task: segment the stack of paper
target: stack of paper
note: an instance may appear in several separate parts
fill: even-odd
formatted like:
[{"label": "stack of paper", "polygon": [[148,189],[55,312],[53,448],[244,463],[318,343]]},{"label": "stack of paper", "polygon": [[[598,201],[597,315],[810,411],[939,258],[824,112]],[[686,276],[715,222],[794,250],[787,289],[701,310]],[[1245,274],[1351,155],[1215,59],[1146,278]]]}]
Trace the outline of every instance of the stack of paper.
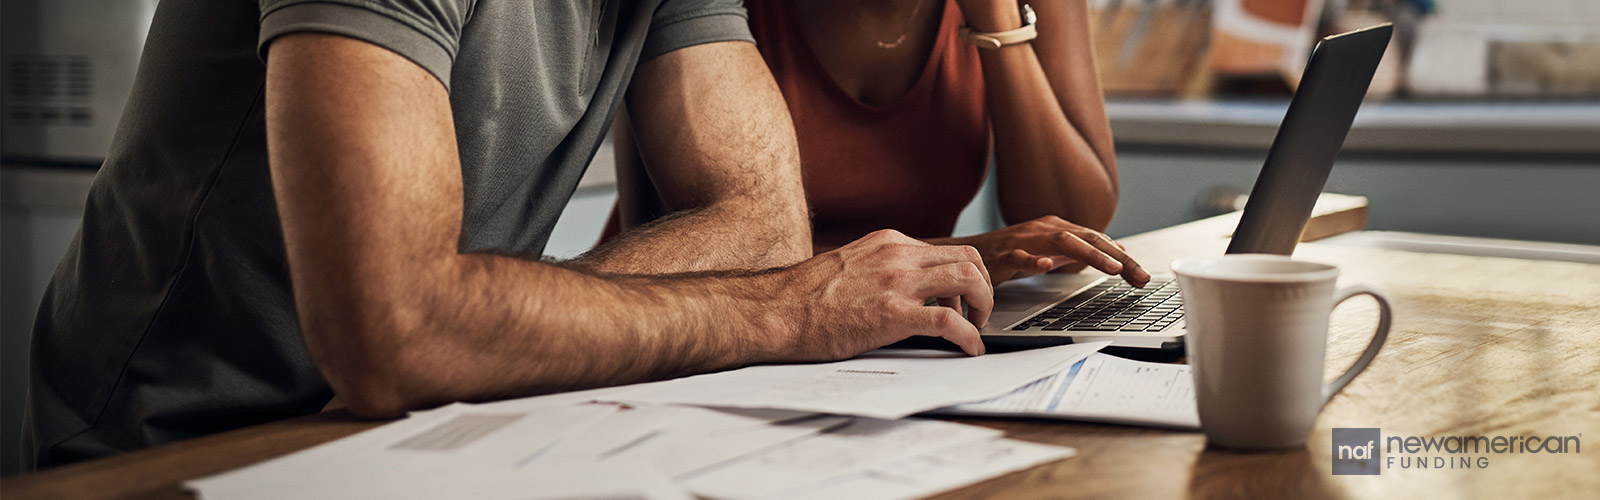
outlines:
[{"label": "stack of paper", "polygon": [[188,483],[204,499],[340,498],[367,499],[484,498],[488,499],[587,498],[684,499],[697,495],[709,498],[836,498],[841,494],[887,498],[923,496],[1072,455],[1072,449],[1003,439],[999,430],[924,419],[883,420],[791,412],[755,414],[693,407],[580,403],[566,406],[540,406],[520,415],[466,404],[447,407],[273,461]]},{"label": "stack of paper", "polygon": [[963,402],[993,398],[1065,370],[1105,344],[1086,344],[969,358],[903,351],[882,351],[840,363],[765,366],[649,384],[474,405],[457,404],[422,412],[379,428],[261,464],[188,483],[202,498],[215,500],[285,498],[419,499],[424,498],[620,498],[679,499],[697,496],[734,500],[761,498],[910,498],[924,496],[1073,455],[1073,449],[1005,439],[999,430],[949,422],[901,417]]}]

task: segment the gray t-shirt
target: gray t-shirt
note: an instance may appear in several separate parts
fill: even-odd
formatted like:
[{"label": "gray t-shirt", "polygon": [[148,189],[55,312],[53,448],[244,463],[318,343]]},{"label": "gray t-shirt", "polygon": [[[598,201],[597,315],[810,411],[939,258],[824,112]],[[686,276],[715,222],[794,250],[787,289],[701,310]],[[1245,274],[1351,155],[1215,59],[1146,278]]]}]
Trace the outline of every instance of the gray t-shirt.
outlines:
[{"label": "gray t-shirt", "polygon": [[416,62],[449,87],[466,197],[460,251],[534,257],[540,255],[554,224],[603,138],[637,64],[669,51],[714,41],[751,40],[742,6],[735,0],[163,0],[158,8],[131,95],[110,152],[91,189],[81,230],[55,274],[39,312],[32,345],[32,376],[24,437],[39,467],[70,462],[319,411],[332,393],[307,355],[294,310],[282,236],[269,178],[263,114],[264,61],[273,37],[297,31],[331,32],[373,42]]}]

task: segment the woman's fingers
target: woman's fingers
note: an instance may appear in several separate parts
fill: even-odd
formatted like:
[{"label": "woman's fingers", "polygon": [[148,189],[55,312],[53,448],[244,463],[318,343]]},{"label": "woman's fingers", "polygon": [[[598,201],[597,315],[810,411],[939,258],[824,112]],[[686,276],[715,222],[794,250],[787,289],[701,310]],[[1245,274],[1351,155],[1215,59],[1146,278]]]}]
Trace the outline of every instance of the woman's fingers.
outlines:
[{"label": "woman's fingers", "polygon": [[1148,273],[1109,238],[1092,230],[1081,229],[1075,232],[1058,232],[1033,235],[1022,239],[1025,248],[1031,252],[1042,255],[1061,255],[1095,268],[1108,274],[1121,274],[1129,283],[1142,287],[1149,279]]},{"label": "woman's fingers", "polygon": [[1058,217],[1046,216],[973,238],[975,246],[982,247],[996,278],[1001,281],[1035,275],[1060,268],[1072,272],[1080,271],[1086,267],[1093,267],[1108,274],[1120,275],[1131,284],[1143,287],[1151,277],[1136,260],[1129,256],[1123,246],[1100,232],[1077,225]]},{"label": "woman's fingers", "polygon": [[1088,267],[1087,264],[1062,257],[1058,262],[1066,263],[1055,270],[1057,271],[1068,273],[1077,273],[1083,271]]},{"label": "woman's fingers", "polygon": [[1049,257],[1033,254],[1021,249],[1013,249],[998,256],[990,266],[990,273],[994,276],[1001,276],[1000,281],[1023,278],[1048,272],[1056,266],[1056,261]]},{"label": "woman's fingers", "polygon": [[1044,251],[1035,250],[1036,253],[1055,254],[1063,255],[1093,267],[1109,274],[1119,274],[1122,270],[1122,263],[1112,256],[1090,244],[1071,232],[1054,232],[1034,236],[1035,244],[1045,247]]},{"label": "woman's fingers", "polygon": [[1138,263],[1128,255],[1120,245],[1101,232],[1090,230],[1085,230],[1077,235],[1081,239],[1118,261],[1121,265],[1119,272],[1123,278],[1131,284],[1141,287],[1150,281],[1150,276]]}]

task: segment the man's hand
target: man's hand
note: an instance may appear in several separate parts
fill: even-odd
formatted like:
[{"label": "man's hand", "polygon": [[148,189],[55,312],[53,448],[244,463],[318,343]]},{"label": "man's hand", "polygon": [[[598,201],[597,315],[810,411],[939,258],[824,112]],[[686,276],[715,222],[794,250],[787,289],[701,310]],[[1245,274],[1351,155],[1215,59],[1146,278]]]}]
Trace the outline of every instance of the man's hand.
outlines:
[{"label": "man's hand", "polygon": [[[784,271],[787,287],[800,295],[793,303],[801,309],[790,359],[819,361],[842,359],[916,335],[944,337],[971,355],[981,355],[986,351],[977,330],[986,324],[993,306],[993,288],[981,257],[972,246],[933,246],[888,229],[869,235],[836,250],[819,255]],[[958,310],[959,300],[968,306],[965,318]],[[940,299],[941,306],[926,306],[928,299]]]},{"label": "man's hand", "polygon": [[945,243],[970,245],[978,249],[989,272],[996,283],[1040,274],[1077,263],[1088,265],[1108,274],[1120,275],[1132,285],[1142,286],[1149,281],[1150,275],[1115,242],[1102,233],[1053,216],[1046,216],[990,232],[963,238],[953,238],[941,241]]}]

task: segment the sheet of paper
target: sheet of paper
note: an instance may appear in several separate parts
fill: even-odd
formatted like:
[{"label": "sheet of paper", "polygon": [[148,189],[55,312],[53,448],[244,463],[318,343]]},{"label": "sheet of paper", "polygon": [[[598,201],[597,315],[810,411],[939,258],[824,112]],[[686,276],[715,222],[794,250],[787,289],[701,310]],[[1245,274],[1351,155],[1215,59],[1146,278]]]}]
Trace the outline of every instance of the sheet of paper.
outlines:
[{"label": "sheet of paper", "polygon": [[847,424],[851,418],[777,410],[719,409],[685,406],[639,405],[625,408],[568,436],[534,459],[518,464],[523,467],[536,468],[549,464],[564,464],[615,460],[634,461],[645,465],[669,478],[683,476],[727,462],[737,460],[779,445]]},{"label": "sheet of paper", "polygon": [[[481,405],[456,404],[411,415],[407,419],[273,461],[192,482],[188,486],[207,499],[302,498],[501,498],[503,493],[514,498],[572,497],[677,498],[687,495],[680,487],[654,488],[672,482],[672,475],[682,475],[731,461],[847,423],[851,418],[779,410],[721,409],[680,406],[591,403],[592,394],[549,397]],[[660,477],[661,481],[613,481],[611,473]],[[550,476],[551,469],[567,472]]]},{"label": "sheet of paper", "polygon": [[[538,455],[563,438],[620,410],[617,405],[582,405],[550,408],[528,413],[485,411],[471,405],[457,405],[417,415],[365,432],[264,463],[185,483],[207,499],[331,498],[382,499],[433,498],[458,497],[462,485],[496,485],[500,474],[518,474],[518,464]],[[495,498],[486,489],[477,497]]]},{"label": "sheet of paper", "polygon": [[998,416],[1024,416],[1146,425],[1186,429],[1199,429],[1199,423],[1189,365],[1140,362],[1099,353],[1094,354],[1054,376],[1035,382],[1004,396],[984,401],[957,405],[940,410],[935,413]]},{"label": "sheet of paper", "polygon": [[849,423],[852,417],[813,415],[775,422],[770,424],[737,428],[710,428],[698,420],[694,423],[699,425],[681,427],[620,454],[620,458],[637,460],[649,465],[664,475],[676,479],[681,479],[726,463],[740,460],[772,448],[803,439]]},{"label": "sheet of paper", "polygon": [[[518,467],[540,467],[546,464],[563,464],[601,461],[624,452],[632,447],[655,438],[683,420],[695,418],[707,410],[689,407],[652,405],[625,408],[565,437],[542,453],[518,463]],[[752,422],[747,425],[754,425],[765,422]]]},{"label": "sheet of paper", "polygon": [[873,352],[854,359],[834,363],[765,365],[650,384],[607,396],[617,401],[747,408],[768,408],[892,419],[965,402],[984,400],[1004,395],[1041,378],[1058,373],[1109,343],[1097,342],[971,357],[955,353],[910,356],[898,351]]},{"label": "sheet of paper", "polygon": [[489,495],[481,495],[469,489],[437,498],[505,498],[509,500],[687,500],[696,499],[689,491],[642,463],[618,460],[597,464],[587,463],[579,465],[563,464],[543,465],[539,468],[502,475],[505,484],[489,484],[479,487],[477,491],[486,491]]},{"label": "sheet of paper", "polygon": [[[306,499],[421,499],[465,498],[494,500],[597,499],[684,500],[694,499],[688,491],[640,464],[624,462],[574,465],[551,465],[532,470],[519,470],[464,466],[446,464],[428,476],[395,472],[375,481],[353,478],[306,487],[295,484],[296,478],[280,478],[279,482],[254,485],[225,482],[198,482],[189,484],[202,500],[228,500],[241,498]],[[346,472],[347,467],[330,469],[335,472]]]},{"label": "sheet of paper", "polygon": [[819,483],[808,489],[780,497],[786,500],[829,500],[843,498],[869,498],[885,500],[914,499],[976,483],[1006,474],[1074,456],[1076,451],[1071,448],[1006,439],[992,439],[956,445]]},{"label": "sheet of paper", "polygon": [[914,419],[886,420],[858,418],[849,424],[809,438],[795,442],[693,477],[684,483],[693,492],[706,497],[730,500],[769,498],[801,490],[833,478],[892,464],[897,461],[955,446],[998,439],[1003,433],[997,429],[933,420]]},{"label": "sheet of paper", "polygon": [[[635,386],[617,386],[520,398],[484,403],[478,403],[469,405],[484,411],[511,413],[525,413],[545,408],[565,407],[605,399],[614,394],[624,392]],[[448,409],[456,404],[435,409],[410,413],[413,416]],[[467,405],[462,402],[456,405]]]}]

